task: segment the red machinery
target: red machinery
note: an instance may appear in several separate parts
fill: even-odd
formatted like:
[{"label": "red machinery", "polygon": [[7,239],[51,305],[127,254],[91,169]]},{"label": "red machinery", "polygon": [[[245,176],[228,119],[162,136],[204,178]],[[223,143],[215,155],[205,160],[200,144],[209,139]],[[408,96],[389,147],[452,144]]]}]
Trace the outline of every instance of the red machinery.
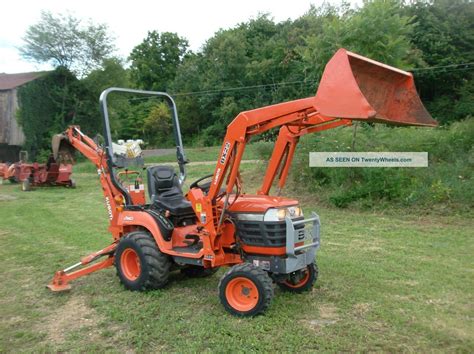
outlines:
[{"label": "red machinery", "polygon": [[29,191],[32,187],[41,186],[58,186],[75,187],[75,181],[71,178],[72,170],[72,164],[63,164],[57,163],[55,159],[51,156],[46,163],[27,163],[27,156],[26,152],[20,152],[20,161],[12,164],[4,163],[0,164],[0,178],[2,181],[7,179],[14,183],[21,183],[21,187],[23,191]]},{"label": "red machinery", "polygon": [[[212,274],[219,266],[231,266],[219,282],[219,297],[225,309],[234,315],[250,316],[265,312],[273,296],[273,281],[286,291],[301,292],[312,288],[318,273],[315,256],[320,243],[320,223],[318,215],[313,212],[309,218],[305,218],[297,200],[270,195],[271,186],[278,175],[278,189],[284,187],[298,140],[302,135],[348,125],[354,120],[402,125],[435,126],[435,122],[424,108],[417,95],[411,74],[340,49],[327,65],[316,96],[252,110],[240,113],[229,126],[213,174],[193,182],[185,195],[182,190],[182,184],[186,176],[184,155],[175,103],[166,93],[111,88],[104,91],[100,99],[104,119],[105,143],[103,147],[98,146],[76,126],[70,127],[60,138],[63,144],[54,151],[56,156],[68,156],[67,143],[85,155],[97,168],[110,220],[109,230],[114,238],[111,245],[82,259],[79,263],[57,272],[48,287],[55,292],[70,289],[69,281],[115,264],[120,280],[128,290],[147,290],[161,288],[167,284],[170,271],[178,267],[188,276],[204,276]],[[114,157],[107,107],[107,94],[118,91],[162,96],[171,108],[179,169],[178,175],[171,166],[154,166],[147,169],[148,197],[150,203],[144,203],[145,191],[138,180],[130,185],[123,184],[116,170],[124,167],[128,174],[130,161]],[[260,189],[256,195],[244,194],[238,168],[250,137],[278,127],[279,134]]]},{"label": "red machinery", "polygon": [[15,166],[18,164],[25,163],[28,159],[28,155],[27,151],[20,151],[19,156],[19,161],[13,164],[6,162],[8,163],[0,163],[0,184],[4,184],[3,183],[4,180],[8,180],[13,183],[17,183],[21,180],[15,177]]},{"label": "red machinery", "polygon": [[44,186],[58,186],[75,187],[75,181],[71,178],[72,170],[72,164],[60,164],[55,162],[43,163],[18,163],[14,164],[14,178],[16,182],[21,182],[22,191],[29,191],[31,187]]},{"label": "red machinery", "polygon": [[0,163],[0,184],[2,184],[4,180],[10,179],[11,177],[10,172],[10,168],[11,164],[7,163]]}]

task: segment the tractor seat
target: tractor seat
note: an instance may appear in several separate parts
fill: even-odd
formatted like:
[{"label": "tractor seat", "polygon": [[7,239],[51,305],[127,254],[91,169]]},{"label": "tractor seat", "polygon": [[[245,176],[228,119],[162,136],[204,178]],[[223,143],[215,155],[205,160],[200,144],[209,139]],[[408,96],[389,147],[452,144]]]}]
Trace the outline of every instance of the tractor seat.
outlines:
[{"label": "tractor seat", "polygon": [[155,166],[147,168],[148,186],[148,192],[152,205],[164,210],[168,210],[173,215],[179,216],[184,215],[194,215],[194,211],[191,204],[184,196],[177,176],[173,167],[171,166]]}]

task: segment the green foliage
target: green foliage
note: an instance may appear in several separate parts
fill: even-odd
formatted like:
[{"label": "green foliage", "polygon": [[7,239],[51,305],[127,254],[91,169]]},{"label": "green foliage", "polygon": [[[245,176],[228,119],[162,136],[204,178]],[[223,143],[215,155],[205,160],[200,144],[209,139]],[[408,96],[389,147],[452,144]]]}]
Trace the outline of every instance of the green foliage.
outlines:
[{"label": "green foliage", "polygon": [[105,58],[109,57],[114,50],[111,37],[109,36],[107,26],[103,24],[96,25],[89,21],[86,25],[82,25],[80,20],[70,15],[54,15],[47,11],[42,11],[40,21],[36,24],[30,26],[27,31],[24,37],[25,44],[20,50],[23,57],[27,59],[41,63],[51,62],[55,67],[61,66],[67,68],[78,74],[83,75],[91,70],[100,66]]},{"label": "green foliage", "polygon": [[449,122],[461,119],[474,113],[473,103],[474,91],[473,83],[474,71],[472,67],[452,66],[457,64],[474,62],[474,5],[473,1],[455,0],[438,0],[433,2],[417,1],[410,5],[403,8],[403,12],[414,17],[414,30],[411,39],[413,45],[421,55],[421,62],[417,64],[420,68],[427,67],[449,66],[433,70],[423,70],[415,71],[416,84],[422,98],[426,103],[428,108],[440,122]]},{"label": "green foliage", "polygon": [[[313,95],[325,65],[337,49],[343,47],[374,59],[405,69],[412,68],[422,98],[429,111],[442,123],[448,123],[474,115],[474,86],[472,66],[449,67],[449,65],[474,62],[473,2],[460,0],[450,1],[445,0],[402,2],[395,0],[364,1],[359,8],[351,8],[347,3],[337,6],[325,4],[318,7],[313,6],[300,18],[277,23],[268,15],[264,14],[231,28],[220,30],[205,43],[201,51],[194,53],[188,51],[188,42],[174,33],[151,31],[143,41],[135,47],[130,55],[131,67],[127,70],[119,60],[113,58],[97,61],[102,47],[106,57],[110,39],[101,25],[85,27],[71,16],[55,17],[45,12],[40,23],[31,27],[26,37],[52,42],[52,49],[59,43],[65,45],[65,52],[55,51],[51,59],[74,68],[75,63],[91,63],[96,67],[67,90],[68,100],[72,102],[72,118],[69,122],[80,123],[85,131],[94,134],[102,130],[97,101],[101,90],[111,86],[134,87],[170,92],[176,100],[184,142],[202,146],[219,145],[230,122],[242,111]],[[128,95],[110,95],[109,105],[112,131],[115,138],[142,138],[151,146],[170,145],[169,121],[165,121],[165,111],[155,101],[135,100]],[[57,132],[58,125],[44,119],[46,135]],[[275,130],[267,133],[260,139],[267,140],[275,138]],[[49,46],[36,45],[36,51],[42,55]],[[54,115],[61,115],[63,107],[59,104],[54,106]],[[32,141],[29,146],[44,146],[44,142]],[[97,51],[87,46],[92,43],[97,43]],[[37,60],[46,60],[47,56],[37,56]],[[84,55],[90,55],[95,60],[86,60]],[[50,107],[46,104],[41,109]]]},{"label": "green foliage", "polygon": [[312,78],[319,80],[322,74],[325,65],[336,51],[342,47],[373,59],[398,67],[405,67],[409,59],[413,60],[413,54],[409,38],[413,28],[410,17],[401,15],[401,9],[400,2],[393,0],[388,1],[380,0],[364,1],[364,6],[357,10],[346,8],[337,9],[332,7],[324,8],[318,12],[314,8],[310,15],[320,19],[322,25],[317,32],[307,34],[304,43],[296,49],[301,53],[304,64]]},{"label": "green foliage", "polygon": [[91,92],[98,97],[101,92],[106,89],[110,87],[126,87],[130,86],[130,81],[128,77],[129,76],[127,70],[123,66],[122,60],[115,58],[104,59],[100,69],[97,69],[88,74],[88,76],[83,79],[84,82]]},{"label": "green foliage", "polygon": [[176,76],[176,71],[183,58],[186,53],[188,46],[187,40],[179,37],[176,33],[164,32],[160,34],[156,31],[151,31],[147,36],[142,43],[136,46],[132,51],[129,58],[132,62],[131,67],[131,76],[137,86],[143,89],[159,91],[167,91],[169,85]]},{"label": "green foliage", "polygon": [[296,155],[293,178],[296,185],[300,185],[319,195],[323,201],[329,202],[338,207],[346,207],[352,205],[378,209],[388,203],[394,205],[405,206],[468,209],[474,207],[474,119],[470,118],[463,121],[454,123],[450,127],[432,129],[420,128],[399,128],[363,125],[357,132],[357,150],[364,151],[429,151],[429,168],[308,168],[308,154],[312,151],[350,151],[352,142],[352,129],[344,128],[307,136],[303,139]]},{"label": "green foliage", "polygon": [[[192,141],[198,144],[211,145],[218,143],[225,133],[227,126],[239,112],[254,108],[312,95],[326,63],[338,48],[343,47],[373,59],[405,69],[425,65],[422,51],[415,46],[413,38],[417,33],[416,14],[405,8],[415,5],[403,5],[398,1],[365,1],[360,8],[352,9],[346,4],[336,7],[327,4],[317,8],[313,6],[307,13],[294,21],[276,23],[266,14],[230,29],[220,31],[207,41],[201,53],[189,55],[178,68],[176,76],[171,88],[172,92],[179,93],[176,97],[182,120],[184,139],[198,135]],[[464,84],[463,95],[459,95],[459,108],[453,116],[464,117],[470,113],[472,101],[470,80]],[[441,95],[438,105],[449,106],[449,101],[443,100]]]},{"label": "green foliage", "polygon": [[148,115],[144,120],[144,126],[146,134],[149,143],[155,146],[175,146],[172,123],[171,114],[169,107],[166,103],[162,102],[152,107]]},{"label": "green foliage", "polygon": [[[81,80],[77,79],[73,73],[66,68],[60,67],[51,72],[46,73],[40,78],[20,87],[18,93],[20,110],[17,112],[18,120],[25,134],[26,140],[25,147],[30,153],[32,159],[37,158],[40,162],[49,154],[51,139],[53,135],[65,130],[67,126],[72,124],[79,125],[84,132],[93,136],[102,131],[102,120],[99,109],[98,98],[103,89],[112,86],[129,86],[127,73],[118,59],[109,59],[104,61],[102,69],[97,69]],[[129,101],[123,97],[110,97],[109,106],[113,130],[120,130],[124,113],[129,111]]]},{"label": "green foliage", "polygon": [[26,142],[24,148],[30,152],[30,159],[35,159],[36,155],[43,150],[50,151],[51,138],[53,134],[63,131],[68,124],[78,123],[81,120],[76,115],[76,110],[78,103],[78,98],[76,94],[80,84],[73,74],[65,68],[60,67],[52,72],[48,73],[26,85],[22,86],[18,89],[18,96],[20,109],[17,113],[17,117],[26,137]]},{"label": "green foliage", "polygon": [[[242,111],[308,95],[314,92],[314,82],[309,85],[304,81],[295,47],[299,42],[299,32],[306,22],[302,20],[295,24],[289,21],[277,24],[265,14],[255,19],[231,29],[219,31],[207,41],[201,53],[187,56],[179,67],[172,88],[173,92],[184,93],[176,96],[185,139],[197,135],[196,143],[204,145],[212,145],[219,143],[225,133],[227,125]],[[300,81],[299,85],[279,85],[285,81]],[[240,90],[241,86],[250,86],[250,89]],[[202,92],[197,94],[187,94],[185,93]]]},{"label": "green foliage", "polygon": [[148,148],[160,147],[161,148],[175,146],[172,123],[171,112],[167,104],[160,100],[153,99],[138,101],[129,100],[126,96],[122,96],[117,95],[115,103],[113,101],[109,106],[109,115],[112,125],[112,133],[113,139],[142,139]]},{"label": "green foliage", "polygon": [[[80,81],[84,84],[84,91],[80,103],[81,114],[84,122],[82,129],[90,132],[95,135],[103,130],[102,123],[102,118],[99,105],[99,97],[102,91],[110,87],[131,87],[128,71],[123,67],[123,63],[118,58],[111,58],[103,61],[102,68],[93,71],[87,76]],[[108,101],[108,105],[111,127],[112,131],[120,130],[122,125],[127,124],[122,121],[128,117],[129,105],[128,99],[125,95],[115,94],[110,94]]]}]

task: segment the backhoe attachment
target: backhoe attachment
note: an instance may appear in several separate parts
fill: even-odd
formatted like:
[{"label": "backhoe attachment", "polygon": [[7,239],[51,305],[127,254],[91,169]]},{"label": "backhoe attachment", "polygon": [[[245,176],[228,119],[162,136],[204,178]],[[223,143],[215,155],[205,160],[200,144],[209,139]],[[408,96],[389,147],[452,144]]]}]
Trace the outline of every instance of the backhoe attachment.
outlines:
[{"label": "backhoe attachment", "polygon": [[437,126],[437,122],[432,118],[423,105],[417,93],[412,74],[407,72],[367,58],[343,49],[339,49],[326,66],[315,97],[315,106],[321,115],[330,117],[383,123],[395,125]]},{"label": "backhoe attachment", "polygon": [[53,135],[52,142],[52,148],[53,156],[55,160],[61,163],[68,163],[75,164],[75,148],[70,143],[67,135],[63,133],[59,134]]}]

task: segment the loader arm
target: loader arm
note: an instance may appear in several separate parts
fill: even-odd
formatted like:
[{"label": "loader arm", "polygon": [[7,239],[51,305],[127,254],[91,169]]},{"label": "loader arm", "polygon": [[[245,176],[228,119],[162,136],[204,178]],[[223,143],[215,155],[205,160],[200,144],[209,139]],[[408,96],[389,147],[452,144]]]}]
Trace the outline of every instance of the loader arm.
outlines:
[{"label": "loader arm", "polygon": [[283,188],[285,184],[293,158],[295,150],[301,136],[308,134],[344,126],[352,125],[352,121],[347,119],[328,119],[328,120],[320,124],[309,127],[298,129],[300,127],[295,127],[295,129],[290,129],[287,125],[281,127],[270,159],[267,168],[261,188],[258,190],[257,194],[264,195],[268,195],[274,180],[278,173],[278,195]]},{"label": "loader arm", "polygon": [[285,125],[292,126],[310,127],[332,119],[318,114],[314,106],[314,97],[302,99],[274,105],[240,113],[229,125],[226,133],[214,174],[210,190],[208,195],[211,200],[215,199],[222,186],[225,176],[229,177],[226,184],[226,193],[230,193],[233,189],[242,157],[249,138],[254,135],[260,134],[273,128]]},{"label": "loader arm", "polygon": [[[436,126],[437,122],[427,112],[417,94],[412,74],[350,52],[341,48],[327,64],[315,96],[242,112],[229,124],[214,172],[209,192],[207,196],[213,206],[217,205],[217,199],[224,197],[223,209],[220,213],[212,212],[219,218],[219,222],[214,221],[215,227],[221,225],[225,210],[228,206],[228,198],[239,179],[239,170],[246,144],[251,136],[263,133],[273,128],[280,127],[279,135],[267,168],[263,183],[258,193],[264,195],[268,195],[272,184],[280,169],[278,188],[283,188],[290,168],[294,152],[299,139],[303,135],[351,124],[353,120],[395,125]],[[225,180],[225,193],[220,192]]]}]

